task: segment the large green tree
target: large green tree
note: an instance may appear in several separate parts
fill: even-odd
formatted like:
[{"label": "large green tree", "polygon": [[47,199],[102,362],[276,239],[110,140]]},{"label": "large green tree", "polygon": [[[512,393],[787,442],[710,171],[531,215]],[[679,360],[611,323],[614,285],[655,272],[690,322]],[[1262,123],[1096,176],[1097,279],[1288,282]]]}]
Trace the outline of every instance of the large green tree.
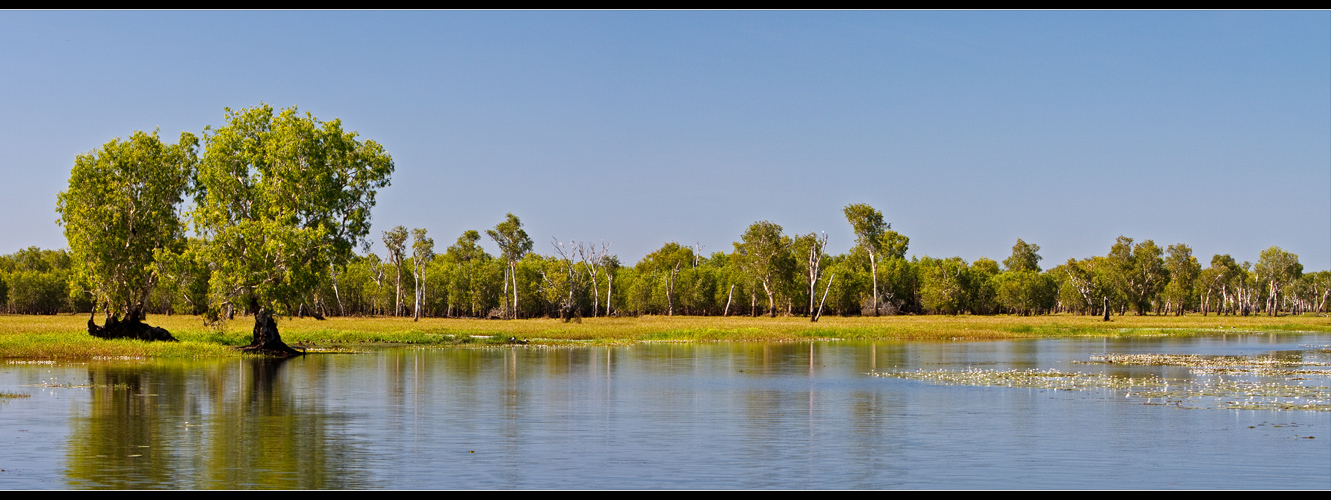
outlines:
[{"label": "large green tree", "polygon": [[226,126],[205,130],[205,151],[198,168],[195,219],[196,231],[207,240],[202,256],[213,268],[210,283],[213,313],[230,304],[249,310],[255,318],[253,341],[248,350],[286,356],[297,353],[282,342],[273,315],[291,314],[291,305],[327,279],[331,268],[342,265],[352,257],[354,246],[368,234],[376,191],[388,185],[394,165],[390,156],[375,141],[359,141],[355,132],[343,131],[340,120],[324,122],[307,113],[300,115],[294,107],[276,113],[270,105],[263,105],[238,111],[226,110]]},{"label": "large green tree", "polygon": [[66,191],[59,194],[57,207],[73,259],[76,282],[82,284],[92,296],[95,304],[105,307],[107,318],[105,324],[98,327],[90,317],[88,324],[89,334],[105,338],[129,337],[150,340],[174,340],[165,330],[144,325],[145,305],[160,276],[159,260],[166,254],[180,251],[184,245],[183,226],[178,210],[197,160],[198,141],[192,134],[182,133],[178,144],[165,144],[153,133],[135,132],[127,141],[111,140],[99,150],[77,156]]}]

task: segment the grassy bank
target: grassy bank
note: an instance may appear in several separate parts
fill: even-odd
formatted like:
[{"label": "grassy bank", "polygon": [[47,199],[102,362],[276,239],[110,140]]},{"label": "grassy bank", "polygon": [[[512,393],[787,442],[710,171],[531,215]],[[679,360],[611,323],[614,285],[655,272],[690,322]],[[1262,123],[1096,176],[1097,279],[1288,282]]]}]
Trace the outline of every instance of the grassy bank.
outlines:
[{"label": "grassy bank", "polygon": [[[1106,336],[1209,335],[1226,333],[1331,332],[1331,318],[1319,316],[1249,317],[1191,316],[1116,316],[1107,324],[1097,317],[1056,315],[1052,316],[959,316],[823,317],[817,324],[800,317],[691,317],[589,318],[567,324],[556,319],[531,319],[514,321],[428,318],[415,323],[408,318],[332,318],[325,321],[295,318],[278,321],[284,341],[293,346],[324,349],[367,344],[447,345],[501,345],[511,338],[540,343],[625,343],[645,341],[784,341],[818,339],[859,339],[970,340],[1081,336]],[[205,326],[200,318],[188,316],[151,316],[148,323],[169,329],[181,342],[103,341],[85,333],[86,315],[31,316],[25,315],[0,315],[0,358],[47,359],[84,359],[130,357],[222,357],[239,355],[231,347],[248,344],[253,324],[249,318],[237,318],[220,328]]]}]

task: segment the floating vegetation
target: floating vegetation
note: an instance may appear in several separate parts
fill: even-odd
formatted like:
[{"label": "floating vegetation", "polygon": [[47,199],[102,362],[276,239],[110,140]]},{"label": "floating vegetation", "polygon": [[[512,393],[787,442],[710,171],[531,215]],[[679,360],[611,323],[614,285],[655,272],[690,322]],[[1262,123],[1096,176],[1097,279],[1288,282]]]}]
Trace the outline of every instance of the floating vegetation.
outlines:
[{"label": "floating vegetation", "polygon": [[988,370],[972,368],[964,371],[942,370],[923,370],[911,372],[874,372],[874,376],[900,378],[924,381],[944,385],[996,386],[1062,390],[1118,389],[1127,390],[1145,388],[1164,387],[1167,383],[1162,379],[1154,376],[1133,378],[1115,377],[1103,374],[1090,374],[1071,372],[1064,372],[1052,369],[1044,370],[1033,369],[1021,370]]},{"label": "floating vegetation", "polygon": [[1182,381],[1165,379],[1158,376],[1133,377],[1033,369],[1017,370],[990,370],[978,369],[872,373],[876,376],[917,380],[946,385],[993,386],[1075,391],[1105,390],[1124,391],[1124,397],[1144,399],[1143,404],[1166,405],[1188,408],[1331,411],[1331,370],[1326,369],[1331,362],[1308,360],[1298,354],[1282,357],[1268,356],[1217,356],[1150,354],[1108,354],[1092,356],[1090,361],[1074,362],[1082,364],[1110,364],[1189,367],[1199,379]]},{"label": "floating vegetation", "polygon": [[15,399],[28,398],[31,396],[29,394],[0,391],[0,401],[6,401],[4,400]]},{"label": "floating vegetation", "polygon": [[1191,368],[1191,372],[1196,375],[1239,374],[1267,376],[1331,375],[1331,370],[1317,367],[1331,367],[1331,362],[1306,361],[1299,355],[1285,357],[1265,356],[1217,356],[1154,354],[1108,354],[1091,356],[1091,361],[1073,363],[1138,365],[1151,366],[1179,366]]}]

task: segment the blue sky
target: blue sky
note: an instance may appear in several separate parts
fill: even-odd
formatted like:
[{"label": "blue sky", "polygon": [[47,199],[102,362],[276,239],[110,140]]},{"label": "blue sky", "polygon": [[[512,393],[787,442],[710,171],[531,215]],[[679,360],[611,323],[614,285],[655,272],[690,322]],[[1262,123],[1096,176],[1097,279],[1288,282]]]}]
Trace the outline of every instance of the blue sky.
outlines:
[{"label": "blue sky", "polygon": [[465,230],[493,228],[510,211],[520,216],[540,253],[550,253],[550,238],[615,242],[612,251],[631,263],[668,241],[703,245],[703,252],[726,251],[751,222],[770,219],[791,233],[828,232],[833,252],[846,252],[854,237],[840,210],[849,203],[870,203],[911,240],[912,255],[1006,258],[1017,237],[1041,246],[1046,269],[1070,259],[1106,254],[1117,236],[1190,245],[1204,266],[1216,252],[1251,261],[1272,244],[1298,254],[1308,270],[1331,269],[1331,12],[227,12],[0,12],[0,254],[33,245],[51,249],[66,246],[53,209],[76,155],[138,130],[159,129],[165,139],[223,124],[224,107],[295,106],[383,144],[397,164],[392,186],[379,193],[372,237],[395,225],[427,228],[441,250]]}]

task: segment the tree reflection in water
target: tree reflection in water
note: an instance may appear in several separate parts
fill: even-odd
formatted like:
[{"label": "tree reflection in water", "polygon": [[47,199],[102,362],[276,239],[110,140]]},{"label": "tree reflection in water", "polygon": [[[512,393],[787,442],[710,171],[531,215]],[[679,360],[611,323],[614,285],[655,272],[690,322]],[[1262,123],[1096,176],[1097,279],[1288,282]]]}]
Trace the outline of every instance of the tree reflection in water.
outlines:
[{"label": "tree reflection in water", "polygon": [[364,455],[342,429],[345,417],[326,411],[316,392],[293,398],[285,372],[302,369],[300,360],[256,358],[235,361],[170,361],[88,364],[91,400],[85,414],[72,418],[67,457],[67,478],[71,487],[124,489],[131,488],[283,488],[314,489],[372,488],[378,486],[357,463]]}]

